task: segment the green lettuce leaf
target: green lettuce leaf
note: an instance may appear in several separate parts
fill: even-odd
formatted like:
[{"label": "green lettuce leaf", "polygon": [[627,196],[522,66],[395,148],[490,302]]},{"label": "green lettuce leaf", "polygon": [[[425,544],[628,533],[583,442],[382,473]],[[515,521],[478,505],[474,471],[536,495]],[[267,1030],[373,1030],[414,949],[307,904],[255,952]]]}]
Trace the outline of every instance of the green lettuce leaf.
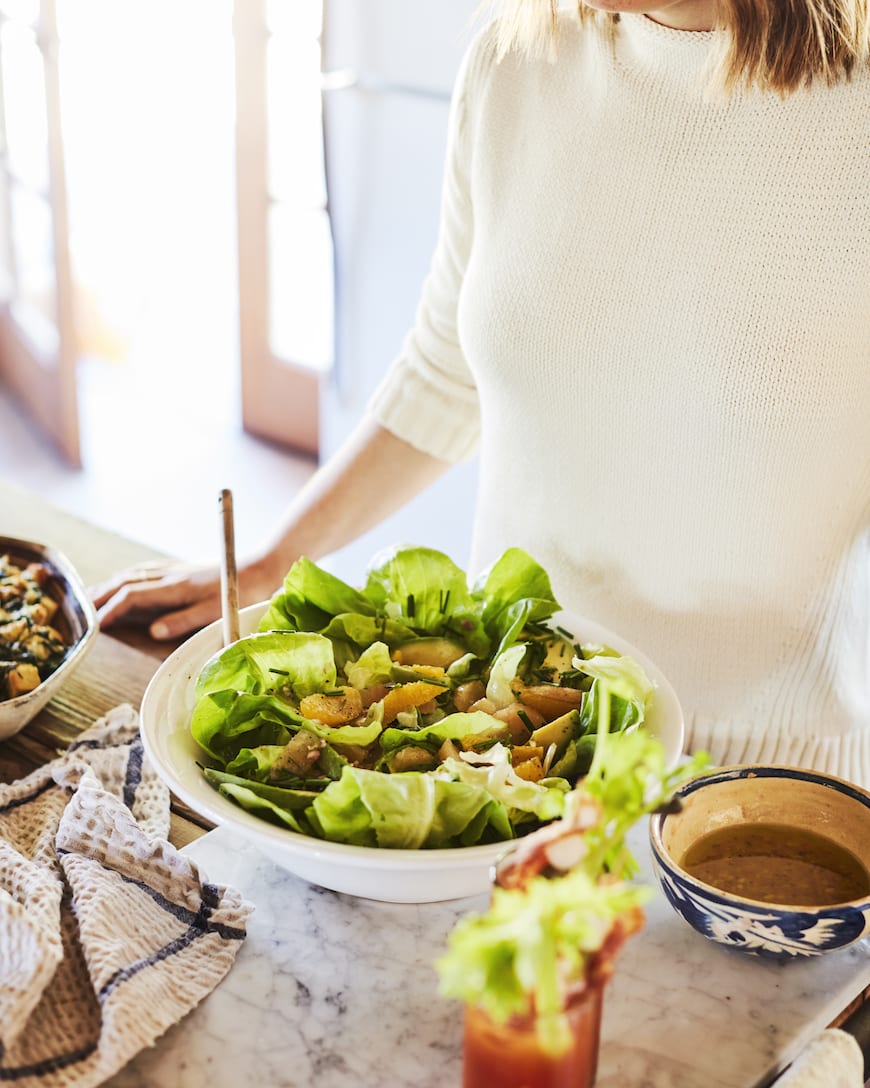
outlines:
[{"label": "green lettuce leaf", "polygon": [[571,785],[563,780],[550,778],[537,782],[528,781],[519,777],[512,767],[508,750],[502,744],[495,744],[479,757],[466,752],[463,759],[448,758],[437,770],[430,772],[433,776],[449,778],[479,788],[500,801],[511,811],[533,814],[539,821],[546,822],[560,816],[563,812],[565,796]]},{"label": "green lettuce leaf", "polygon": [[242,748],[234,758],[225,767],[226,773],[244,779],[285,787],[313,789],[319,791],[326,787],[327,779],[339,779],[347,761],[328,743],[322,747],[317,763],[317,769],[327,777],[302,778],[288,770],[274,771],[275,763],[284,751],[284,745],[264,745],[253,748]]},{"label": "green lettuce leaf", "polygon": [[273,695],[257,695],[228,690],[208,694],[199,699],[194,709],[190,725],[191,733],[198,745],[215,759],[224,764],[235,758],[243,747],[254,748],[263,745],[284,745],[305,721],[290,705]]},{"label": "green lettuce leaf", "polygon": [[516,644],[500,652],[493,662],[486,688],[486,697],[492,702],[496,709],[506,707],[516,699],[511,688],[511,682],[515,679],[520,665],[526,652],[526,646],[522,644]]},{"label": "green lettuce leaf", "polygon": [[229,690],[260,694],[276,691],[285,686],[289,687],[298,698],[334,687],[336,682],[336,671],[332,643],[319,634],[278,631],[250,635],[233,643],[212,657],[203,667],[197,679],[195,690],[197,698],[216,692]]},{"label": "green lettuce leaf", "polygon": [[393,674],[393,662],[390,656],[389,648],[384,642],[374,641],[360,654],[359,658],[345,665],[345,673],[350,684],[354,687],[362,689],[391,682]]},{"label": "green lettuce leaf", "polygon": [[[625,731],[639,725],[645,719],[645,702],[637,699],[627,699],[620,695],[611,695],[608,702],[608,731],[612,733]],[[578,737],[597,732],[602,691],[602,682],[596,678],[585,696],[581,707],[577,733]]]},{"label": "green lettuce leaf", "polygon": [[344,613],[374,614],[374,607],[361,593],[306,557],[302,557],[294,563],[286,576],[281,590],[273,596],[270,606],[259,625],[261,631],[284,629],[306,631],[319,631],[327,625],[332,617]]},{"label": "green lettuce leaf", "polygon": [[392,775],[346,766],[340,780],[329,785],[312,803],[311,808],[322,836],[328,840],[359,845],[409,849],[462,846],[511,838],[513,833],[503,806],[485,791],[460,782],[444,781],[425,773],[407,772]]},{"label": "green lettuce leaf", "polygon": [[526,624],[544,621],[558,611],[560,606],[553,594],[549,578],[544,568],[522,549],[512,548],[504,552],[477,580],[472,592],[474,597],[481,605],[483,624],[494,648],[493,657],[497,657],[516,641]]},{"label": "green lettuce leaf", "polygon": [[227,774],[237,776],[241,778],[265,783],[276,761],[284,750],[284,745],[271,745],[267,744],[251,748],[243,747],[232,760],[227,763],[225,769]]},{"label": "green lettuce leaf", "polygon": [[195,706],[190,725],[191,733],[201,748],[223,764],[237,757],[243,746],[252,749],[265,745],[285,745],[299,728],[304,728],[330,743],[340,745],[367,745],[376,740],[383,726],[376,716],[364,724],[332,727],[305,717],[289,703],[272,694],[256,695],[232,691],[220,691],[202,697]]},{"label": "green lettuce leaf", "polygon": [[288,811],[304,812],[319,793],[301,788],[289,788],[248,780],[240,776],[207,767],[204,772],[207,780],[217,787],[233,786],[246,788],[259,797],[267,800],[276,806]]},{"label": "green lettuce leaf", "polygon": [[654,688],[642,667],[633,657],[608,654],[595,655],[589,659],[574,658],[573,665],[580,671],[607,684],[611,696],[637,703],[642,712]]},{"label": "green lettuce leaf", "polygon": [[444,553],[425,547],[398,546],[383,550],[374,558],[368,570],[364,594],[374,604],[379,612],[419,633],[448,636],[457,640],[478,656],[484,656],[489,650],[489,642],[481,620],[479,604],[472,598],[464,572]]},{"label": "green lettuce leaf", "polygon": [[351,613],[343,613],[334,617],[320,632],[329,638],[346,642],[355,646],[354,656],[358,656],[360,648],[364,648],[380,640],[390,646],[395,646],[416,637],[416,632],[404,624],[381,616],[377,617]]},{"label": "green lettuce leaf", "polygon": [[444,740],[455,740],[478,733],[484,733],[499,723],[493,720],[492,715],[476,710],[470,714],[450,714],[431,725],[424,726],[420,729],[385,729],[381,736],[381,751],[387,754],[407,744],[423,744],[434,749],[440,747]]},{"label": "green lettuce leaf", "polygon": [[289,807],[285,807],[258,789],[259,784],[240,780],[238,781],[225,781],[217,784],[218,791],[232,800],[241,807],[260,816],[264,816],[272,822],[281,824],[300,834],[312,835],[310,825]]}]

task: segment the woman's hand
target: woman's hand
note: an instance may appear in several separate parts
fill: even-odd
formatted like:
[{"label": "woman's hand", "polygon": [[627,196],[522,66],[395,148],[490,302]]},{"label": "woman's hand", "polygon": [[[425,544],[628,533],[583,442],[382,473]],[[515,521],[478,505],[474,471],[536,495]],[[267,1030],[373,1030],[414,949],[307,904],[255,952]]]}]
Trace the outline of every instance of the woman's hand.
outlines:
[{"label": "woman's hand", "polygon": [[[340,549],[385,519],[445,472],[447,464],[405,442],[370,419],[364,418],[329,461],[316,472],[285,512],[271,541],[251,560],[238,566],[239,603],[241,607],[269,599],[280,587],[286,573],[302,554],[313,560]],[[157,640],[172,640],[203,627],[221,616],[220,569],[215,565],[201,565],[168,561],[141,564],[124,571],[91,591],[103,628],[122,621],[148,624],[150,635]]]},{"label": "woman's hand", "polygon": [[[119,622],[147,624],[152,638],[162,641],[175,639],[195,631],[221,617],[221,600],[220,570],[217,566],[178,562],[169,560],[139,564],[121,572],[91,590],[101,628],[107,628]],[[276,572],[266,560],[257,560],[238,567],[239,607],[268,599],[279,588],[283,572]]]}]

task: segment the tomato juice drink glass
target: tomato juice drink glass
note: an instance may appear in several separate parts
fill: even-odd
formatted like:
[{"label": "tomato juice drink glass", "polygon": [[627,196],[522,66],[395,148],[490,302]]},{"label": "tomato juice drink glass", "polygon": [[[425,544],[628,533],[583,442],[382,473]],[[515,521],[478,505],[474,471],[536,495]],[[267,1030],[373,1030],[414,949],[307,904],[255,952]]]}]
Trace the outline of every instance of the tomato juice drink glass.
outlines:
[{"label": "tomato juice drink glass", "polygon": [[463,1048],[463,1088],[590,1088],[594,1084],[598,1061],[603,985],[591,985],[570,1000],[565,1012],[570,1031],[565,1049],[551,1054],[542,1041],[538,1023],[533,1016],[513,1018],[503,1024],[496,1022],[481,1008],[468,1004],[465,1010]]},{"label": "tomato juice drink glass", "polygon": [[[532,1015],[514,1017],[502,1024],[493,1020],[485,1010],[473,1005],[466,1005],[463,1042],[463,1088],[590,1088],[594,1084],[598,1062],[604,981],[597,979],[569,996],[564,1014],[569,1029],[564,1049],[553,1054],[545,1044],[540,1022]],[[490,875],[492,887],[520,888],[530,874],[517,866],[517,846],[512,844],[494,863]]]}]

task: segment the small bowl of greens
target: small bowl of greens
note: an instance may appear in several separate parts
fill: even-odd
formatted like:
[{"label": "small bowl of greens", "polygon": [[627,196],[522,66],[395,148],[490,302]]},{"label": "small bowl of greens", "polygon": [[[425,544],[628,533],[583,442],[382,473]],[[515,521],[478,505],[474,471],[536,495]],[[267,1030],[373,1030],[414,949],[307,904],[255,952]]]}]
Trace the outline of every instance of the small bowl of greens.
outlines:
[{"label": "small bowl of greens", "polygon": [[683,722],[679,701],[665,678],[647,657],[613,633],[559,608],[545,570],[521,549],[509,549],[473,586],[449,557],[431,549],[403,545],[374,557],[361,588],[352,587],[306,558],[296,562],[271,601],[242,610],[240,640],[222,648],[220,624],[212,624],[182,645],[157,671],[142,702],[142,735],[148,756],[175,794],[211,822],[231,826],[280,865],[309,881],[334,890],[387,901],[422,902],[462,897],[486,890],[490,865],[508,843],[562,816],[566,794],[591,764],[599,718],[599,685],[607,684],[610,732],[643,729],[663,742],[663,758],[672,766],[682,752]]},{"label": "small bowl of greens", "polygon": [[52,547],[36,542],[0,536],[0,742],[20,732],[60,691],[90,651],[99,633],[94,606],[79,575],[65,555]]}]

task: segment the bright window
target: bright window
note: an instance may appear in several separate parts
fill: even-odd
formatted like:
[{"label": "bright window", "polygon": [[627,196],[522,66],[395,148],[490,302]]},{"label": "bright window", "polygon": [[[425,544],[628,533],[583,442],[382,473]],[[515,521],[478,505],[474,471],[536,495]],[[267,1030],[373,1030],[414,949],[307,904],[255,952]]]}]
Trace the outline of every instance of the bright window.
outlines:
[{"label": "bright window", "polygon": [[320,87],[322,0],[291,3],[272,0],[267,6],[267,26],[270,36],[267,47],[267,135],[269,203],[269,338],[276,358],[326,371],[332,364],[333,290],[333,259],[330,227],[327,214]]}]

